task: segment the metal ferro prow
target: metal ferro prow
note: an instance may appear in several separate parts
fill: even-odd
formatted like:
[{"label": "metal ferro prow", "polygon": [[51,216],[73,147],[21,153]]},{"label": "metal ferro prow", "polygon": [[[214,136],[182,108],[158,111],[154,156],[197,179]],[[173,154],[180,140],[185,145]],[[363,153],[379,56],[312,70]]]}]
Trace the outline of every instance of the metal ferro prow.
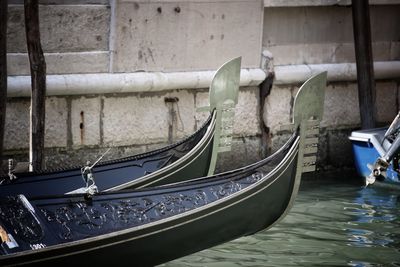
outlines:
[{"label": "metal ferro prow", "polygon": [[319,130],[320,125],[323,115],[327,72],[323,72],[309,78],[300,88],[295,98],[293,113],[293,125],[295,129],[300,126],[300,140],[298,164],[298,169],[296,175],[301,175],[301,173],[315,171],[316,167],[316,158],[318,150]]},{"label": "metal ferro prow", "polygon": [[295,181],[293,187],[293,192],[290,198],[288,206],[284,214],[282,214],[279,220],[285,216],[293,205],[299,189],[301,181],[302,173],[315,171],[318,148],[319,132],[319,128],[323,115],[326,83],[327,77],[327,72],[323,72],[312,77],[305,81],[298,91],[295,97],[294,103],[292,124],[284,126],[285,130],[291,130],[295,131],[299,130],[299,139],[298,156],[295,177]]},{"label": "metal ferro prow", "polygon": [[208,175],[212,175],[215,169],[218,153],[221,152],[230,151],[232,142],[234,116],[235,112],[234,109],[238,101],[238,96],[240,77],[241,61],[241,57],[237,57],[227,62],[220,67],[215,74],[212,80],[209,91],[209,106],[199,108],[198,111],[216,111],[216,122],[212,153],[208,174]]}]

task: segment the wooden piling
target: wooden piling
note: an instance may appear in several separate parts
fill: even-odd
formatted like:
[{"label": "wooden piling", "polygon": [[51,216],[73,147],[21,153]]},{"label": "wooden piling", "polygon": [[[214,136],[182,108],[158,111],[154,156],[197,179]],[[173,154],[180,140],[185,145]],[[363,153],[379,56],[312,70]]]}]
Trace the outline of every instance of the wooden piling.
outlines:
[{"label": "wooden piling", "polygon": [[355,50],[357,70],[358,90],[361,125],[362,129],[374,128],[376,121],[376,109],[375,102],[376,94],[374,77],[373,58],[372,54],[371,35],[370,23],[369,2],[368,0],[352,0],[353,31],[354,34]]},{"label": "wooden piling", "polygon": [[0,166],[1,164],[2,157],[3,151],[4,137],[5,127],[6,109],[7,87],[7,31],[8,9],[8,0],[2,0],[0,3]]},{"label": "wooden piling", "polygon": [[43,168],[44,158],[44,145],[45,123],[45,107],[46,85],[46,64],[40,41],[39,18],[39,11],[38,0],[25,0],[24,3],[25,21],[25,25],[27,45],[30,64],[31,80],[31,103],[30,126],[30,155],[29,159],[30,163],[30,171],[39,170]]}]

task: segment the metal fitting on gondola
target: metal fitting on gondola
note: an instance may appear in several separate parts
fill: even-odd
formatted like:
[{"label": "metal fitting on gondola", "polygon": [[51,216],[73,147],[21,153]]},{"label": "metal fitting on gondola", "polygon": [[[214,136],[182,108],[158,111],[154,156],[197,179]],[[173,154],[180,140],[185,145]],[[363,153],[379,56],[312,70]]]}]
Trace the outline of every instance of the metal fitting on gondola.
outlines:
[{"label": "metal fitting on gondola", "polygon": [[86,185],[85,189],[85,193],[89,196],[91,196],[97,193],[98,193],[98,189],[95,183],[94,176],[92,170],[92,169],[95,164],[91,165],[91,163],[92,162],[88,161],[85,166],[81,168],[82,177]]},{"label": "metal fitting on gondola", "polygon": [[16,179],[18,178],[14,175],[13,171],[14,167],[14,160],[12,159],[8,159],[8,176],[10,180],[11,181]]}]

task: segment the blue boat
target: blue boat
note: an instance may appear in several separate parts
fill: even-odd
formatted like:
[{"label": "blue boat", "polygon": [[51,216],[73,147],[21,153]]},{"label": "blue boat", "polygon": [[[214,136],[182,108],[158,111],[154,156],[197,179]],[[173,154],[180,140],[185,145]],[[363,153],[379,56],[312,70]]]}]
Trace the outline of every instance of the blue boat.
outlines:
[{"label": "blue boat", "polygon": [[354,157],[355,166],[358,174],[365,179],[366,185],[375,183],[382,186],[398,187],[400,190],[400,172],[399,168],[400,146],[400,112],[389,127],[353,131],[349,139],[351,140]]}]

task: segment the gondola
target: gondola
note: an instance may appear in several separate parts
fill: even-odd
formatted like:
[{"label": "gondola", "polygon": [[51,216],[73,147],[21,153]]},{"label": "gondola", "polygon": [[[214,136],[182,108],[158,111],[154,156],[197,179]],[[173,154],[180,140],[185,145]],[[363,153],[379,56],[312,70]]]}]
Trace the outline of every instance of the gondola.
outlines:
[{"label": "gondola", "polygon": [[228,122],[232,125],[233,117],[233,108],[237,102],[240,74],[240,67],[241,57],[229,61],[219,68],[214,76],[210,88],[210,106],[204,109],[210,111],[210,115],[203,126],[194,134],[179,142],[169,146],[153,151],[129,157],[92,164],[85,166],[59,170],[30,173],[9,174],[9,176],[0,178],[0,196],[9,195],[23,194],[27,197],[50,195],[104,191],[112,191],[130,188],[138,188],[176,182],[183,178],[188,179],[205,176],[213,173],[215,167],[217,154],[221,146],[225,147],[229,146],[220,141],[226,131],[222,131],[221,127],[225,129]]},{"label": "gondola", "polygon": [[293,126],[294,132],[284,146],[267,158],[243,168],[212,176],[146,189],[87,195],[66,195],[48,198],[41,197],[28,199],[24,195],[2,197],[0,201],[0,231],[2,240],[0,262],[1,266],[26,264],[40,266],[89,265],[153,266],[245,235],[249,235],[272,226],[285,216],[295,199],[303,172],[314,170],[315,157],[319,123],[322,117],[326,72],[310,78],[300,89],[295,100]]}]

